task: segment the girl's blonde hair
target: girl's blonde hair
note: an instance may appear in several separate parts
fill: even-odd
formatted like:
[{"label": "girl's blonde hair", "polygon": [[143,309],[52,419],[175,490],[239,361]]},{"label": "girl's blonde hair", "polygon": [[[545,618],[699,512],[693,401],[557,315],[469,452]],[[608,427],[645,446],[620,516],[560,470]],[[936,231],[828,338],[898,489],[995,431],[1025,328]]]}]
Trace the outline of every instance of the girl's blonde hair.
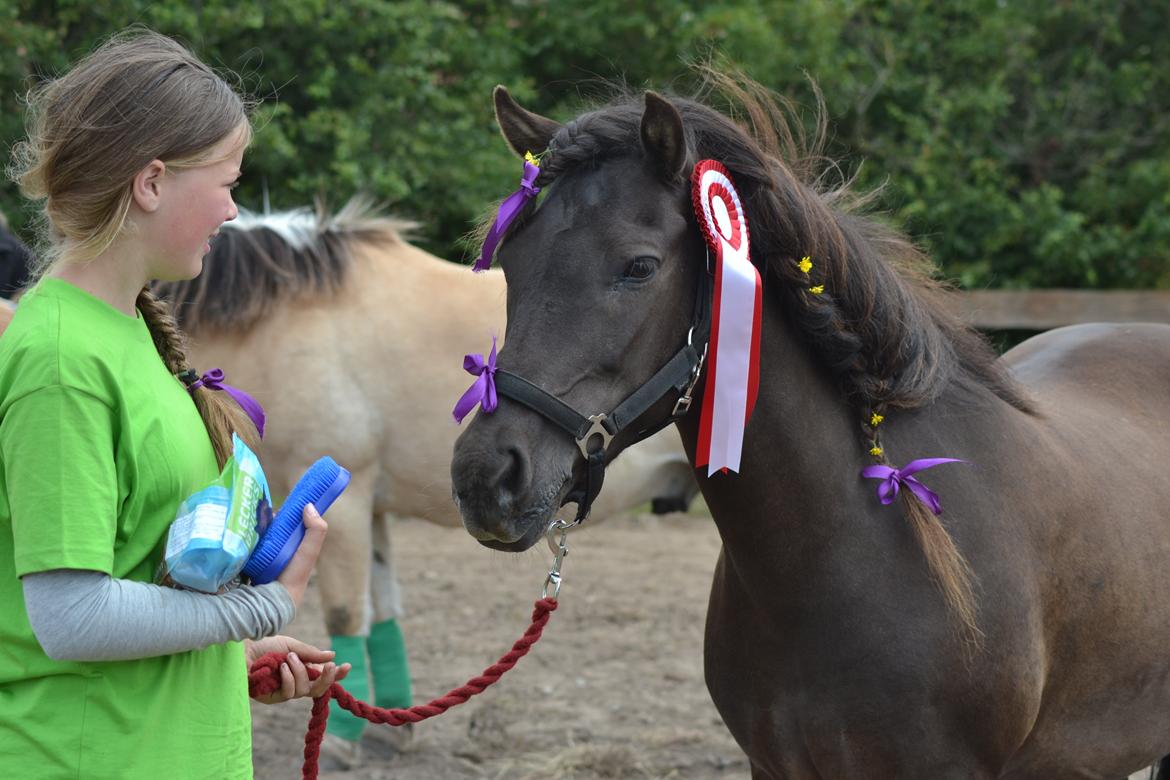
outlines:
[{"label": "girl's blonde hair", "polygon": [[[26,99],[26,140],[15,146],[9,174],[27,198],[44,202],[40,222],[41,250],[32,270],[34,279],[43,275],[65,256],[71,261],[87,261],[99,256],[128,228],[133,177],[154,159],[162,160],[171,171],[213,163],[212,152],[220,142],[238,132],[242,145],[251,140],[250,105],[219,75],[178,42],[146,29],[135,29],[111,37],[62,76],[31,90]],[[226,393],[200,388],[192,393],[209,432],[221,467],[232,451],[231,434],[235,430],[251,446],[258,444],[258,434],[248,418]],[[167,306],[145,287],[136,300],[165,365],[176,375],[188,369],[185,340]]]}]

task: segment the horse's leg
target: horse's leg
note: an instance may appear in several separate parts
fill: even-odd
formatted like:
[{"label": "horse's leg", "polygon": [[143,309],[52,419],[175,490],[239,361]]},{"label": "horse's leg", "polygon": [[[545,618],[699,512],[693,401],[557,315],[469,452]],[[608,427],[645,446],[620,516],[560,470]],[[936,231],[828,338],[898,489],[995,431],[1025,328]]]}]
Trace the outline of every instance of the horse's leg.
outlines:
[{"label": "horse's leg", "polygon": [[[405,708],[413,704],[407,650],[398,620],[403,616],[402,593],[393,560],[390,531],[394,518],[382,512],[374,517],[372,574],[371,591],[374,621],[370,631],[367,646],[371,669],[375,704],[384,708]],[[366,734],[394,749],[401,750],[411,738],[411,723],[396,728],[376,727]]]},{"label": "horse's leg", "polygon": [[401,589],[393,563],[390,530],[393,519],[387,513],[374,517],[372,597],[375,621],[370,632],[368,647],[374,684],[375,703],[382,707],[410,707],[412,700],[410,678],[405,644],[398,620],[403,614]]},{"label": "horse's leg", "polygon": [[[369,634],[371,611],[370,599],[373,495],[377,464],[373,463],[353,471],[348,488],[330,508],[327,515],[329,531],[316,568],[326,626],[338,664],[351,663],[352,669],[343,684],[356,699],[369,701],[369,671],[366,653],[366,638]],[[339,708],[334,700],[327,728],[328,733],[352,743],[352,756],[336,755],[342,761],[357,760],[356,746],[366,722]]]},{"label": "horse's leg", "polygon": [[782,780],[775,775],[768,772],[749,760],[750,770],[750,776],[751,780]]}]

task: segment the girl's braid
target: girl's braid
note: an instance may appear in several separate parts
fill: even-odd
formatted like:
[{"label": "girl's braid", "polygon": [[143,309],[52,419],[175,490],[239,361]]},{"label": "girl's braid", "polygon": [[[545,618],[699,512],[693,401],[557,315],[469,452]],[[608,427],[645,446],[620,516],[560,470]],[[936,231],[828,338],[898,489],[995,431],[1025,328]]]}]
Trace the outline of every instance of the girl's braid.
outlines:
[{"label": "girl's braid", "polygon": [[[190,393],[208,432],[221,469],[233,452],[232,433],[237,433],[253,451],[259,454],[260,436],[250,418],[227,393],[208,389],[202,386]],[[160,356],[170,372],[177,378],[189,370],[186,339],[167,304],[161,300],[147,287],[138,294],[136,305],[142,314]]]}]

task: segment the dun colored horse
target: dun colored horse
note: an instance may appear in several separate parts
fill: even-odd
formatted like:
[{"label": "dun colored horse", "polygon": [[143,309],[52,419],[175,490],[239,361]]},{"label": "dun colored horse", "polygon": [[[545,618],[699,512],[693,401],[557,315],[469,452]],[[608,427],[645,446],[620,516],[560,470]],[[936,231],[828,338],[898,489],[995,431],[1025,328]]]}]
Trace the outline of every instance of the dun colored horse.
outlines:
[{"label": "dun colored horse", "polygon": [[[752,83],[711,74],[743,107],[750,131],[697,100],[633,94],[562,124],[526,111],[497,87],[496,118],[512,151],[543,153],[536,185],[545,191],[513,224],[497,257],[507,277],[508,325],[498,368],[539,387],[585,416],[609,411],[642,386],[687,343],[698,289],[710,266],[692,205],[690,175],[698,160],[715,159],[728,168],[746,213],[754,262],[764,282],[758,401],[745,432],[740,472],[698,478],[723,542],[710,598],[705,647],[707,686],[727,726],[748,756],[755,780],[875,778],[1124,778],[1170,749],[1170,549],[1170,328],[1160,325],[1091,325],[1059,329],[1028,340],[999,359],[951,314],[924,260],[907,240],[858,213],[844,187],[828,193],[775,100]],[[585,463],[573,439],[532,405],[503,398],[494,414],[479,413],[456,443],[451,471],[465,526],[484,546],[517,552],[541,539],[559,502],[584,479]],[[861,469],[931,457],[963,458],[916,476],[941,499],[942,515],[927,512],[902,476],[900,500],[884,506]],[[695,456],[704,383],[700,377],[691,411],[676,422],[688,452]],[[676,397],[673,391],[646,412],[642,428],[669,417]],[[612,455],[631,439],[620,431],[609,446]]]},{"label": "dun colored horse", "polygon": [[[487,353],[504,326],[504,280],[500,272],[478,275],[409,245],[399,233],[405,223],[373,216],[358,202],[336,215],[314,215],[308,209],[269,215],[245,215],[223,226],[196,280],[159,286],[158,291],[173,300],[180,323],[192,338],[192,364],[200,370],[221,366],[229,383],[251,392],[267,411],[267,427],[262,456],[274,495],[283,495],[314,460],[327,453],[353,473],[350,485],[328,512],[330,533],[316,570],[327,626],[332,635],[365,636],[371,623],[402,616],[401,595],[390,549],[392,516],[413,516],[451,527],[460,524],[449,481],[449,455],[459,429],[451,417],[452,406],[475,378],[463,372],[460,360],[465,353]],[[666,432],[618,463],[618,490],[600,511],[610,515],[656,499],[682,509],[698,491],[676,434]],[[426,555],[415,549],[398,554]]]}]

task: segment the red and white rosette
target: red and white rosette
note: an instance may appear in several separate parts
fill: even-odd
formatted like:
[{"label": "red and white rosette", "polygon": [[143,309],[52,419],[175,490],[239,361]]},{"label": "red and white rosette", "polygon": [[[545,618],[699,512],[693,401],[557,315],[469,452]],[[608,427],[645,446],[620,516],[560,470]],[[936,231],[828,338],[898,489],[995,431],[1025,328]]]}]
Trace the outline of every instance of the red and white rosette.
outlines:
[{"label": "red and white rosette", "polygon": [[756,402],[759,377],[759,352],[762,312],[762,283],[759,273],[750,260],[748,224],[738,194],[726,168],[715,160],[702,160],[695,166],[692,176],[692,194],[696,216],[707,243],[716,258],[713,309],[705,388],[695,466],[708,465],[708,477],[721,469],[739,472],[745,427]]}]

